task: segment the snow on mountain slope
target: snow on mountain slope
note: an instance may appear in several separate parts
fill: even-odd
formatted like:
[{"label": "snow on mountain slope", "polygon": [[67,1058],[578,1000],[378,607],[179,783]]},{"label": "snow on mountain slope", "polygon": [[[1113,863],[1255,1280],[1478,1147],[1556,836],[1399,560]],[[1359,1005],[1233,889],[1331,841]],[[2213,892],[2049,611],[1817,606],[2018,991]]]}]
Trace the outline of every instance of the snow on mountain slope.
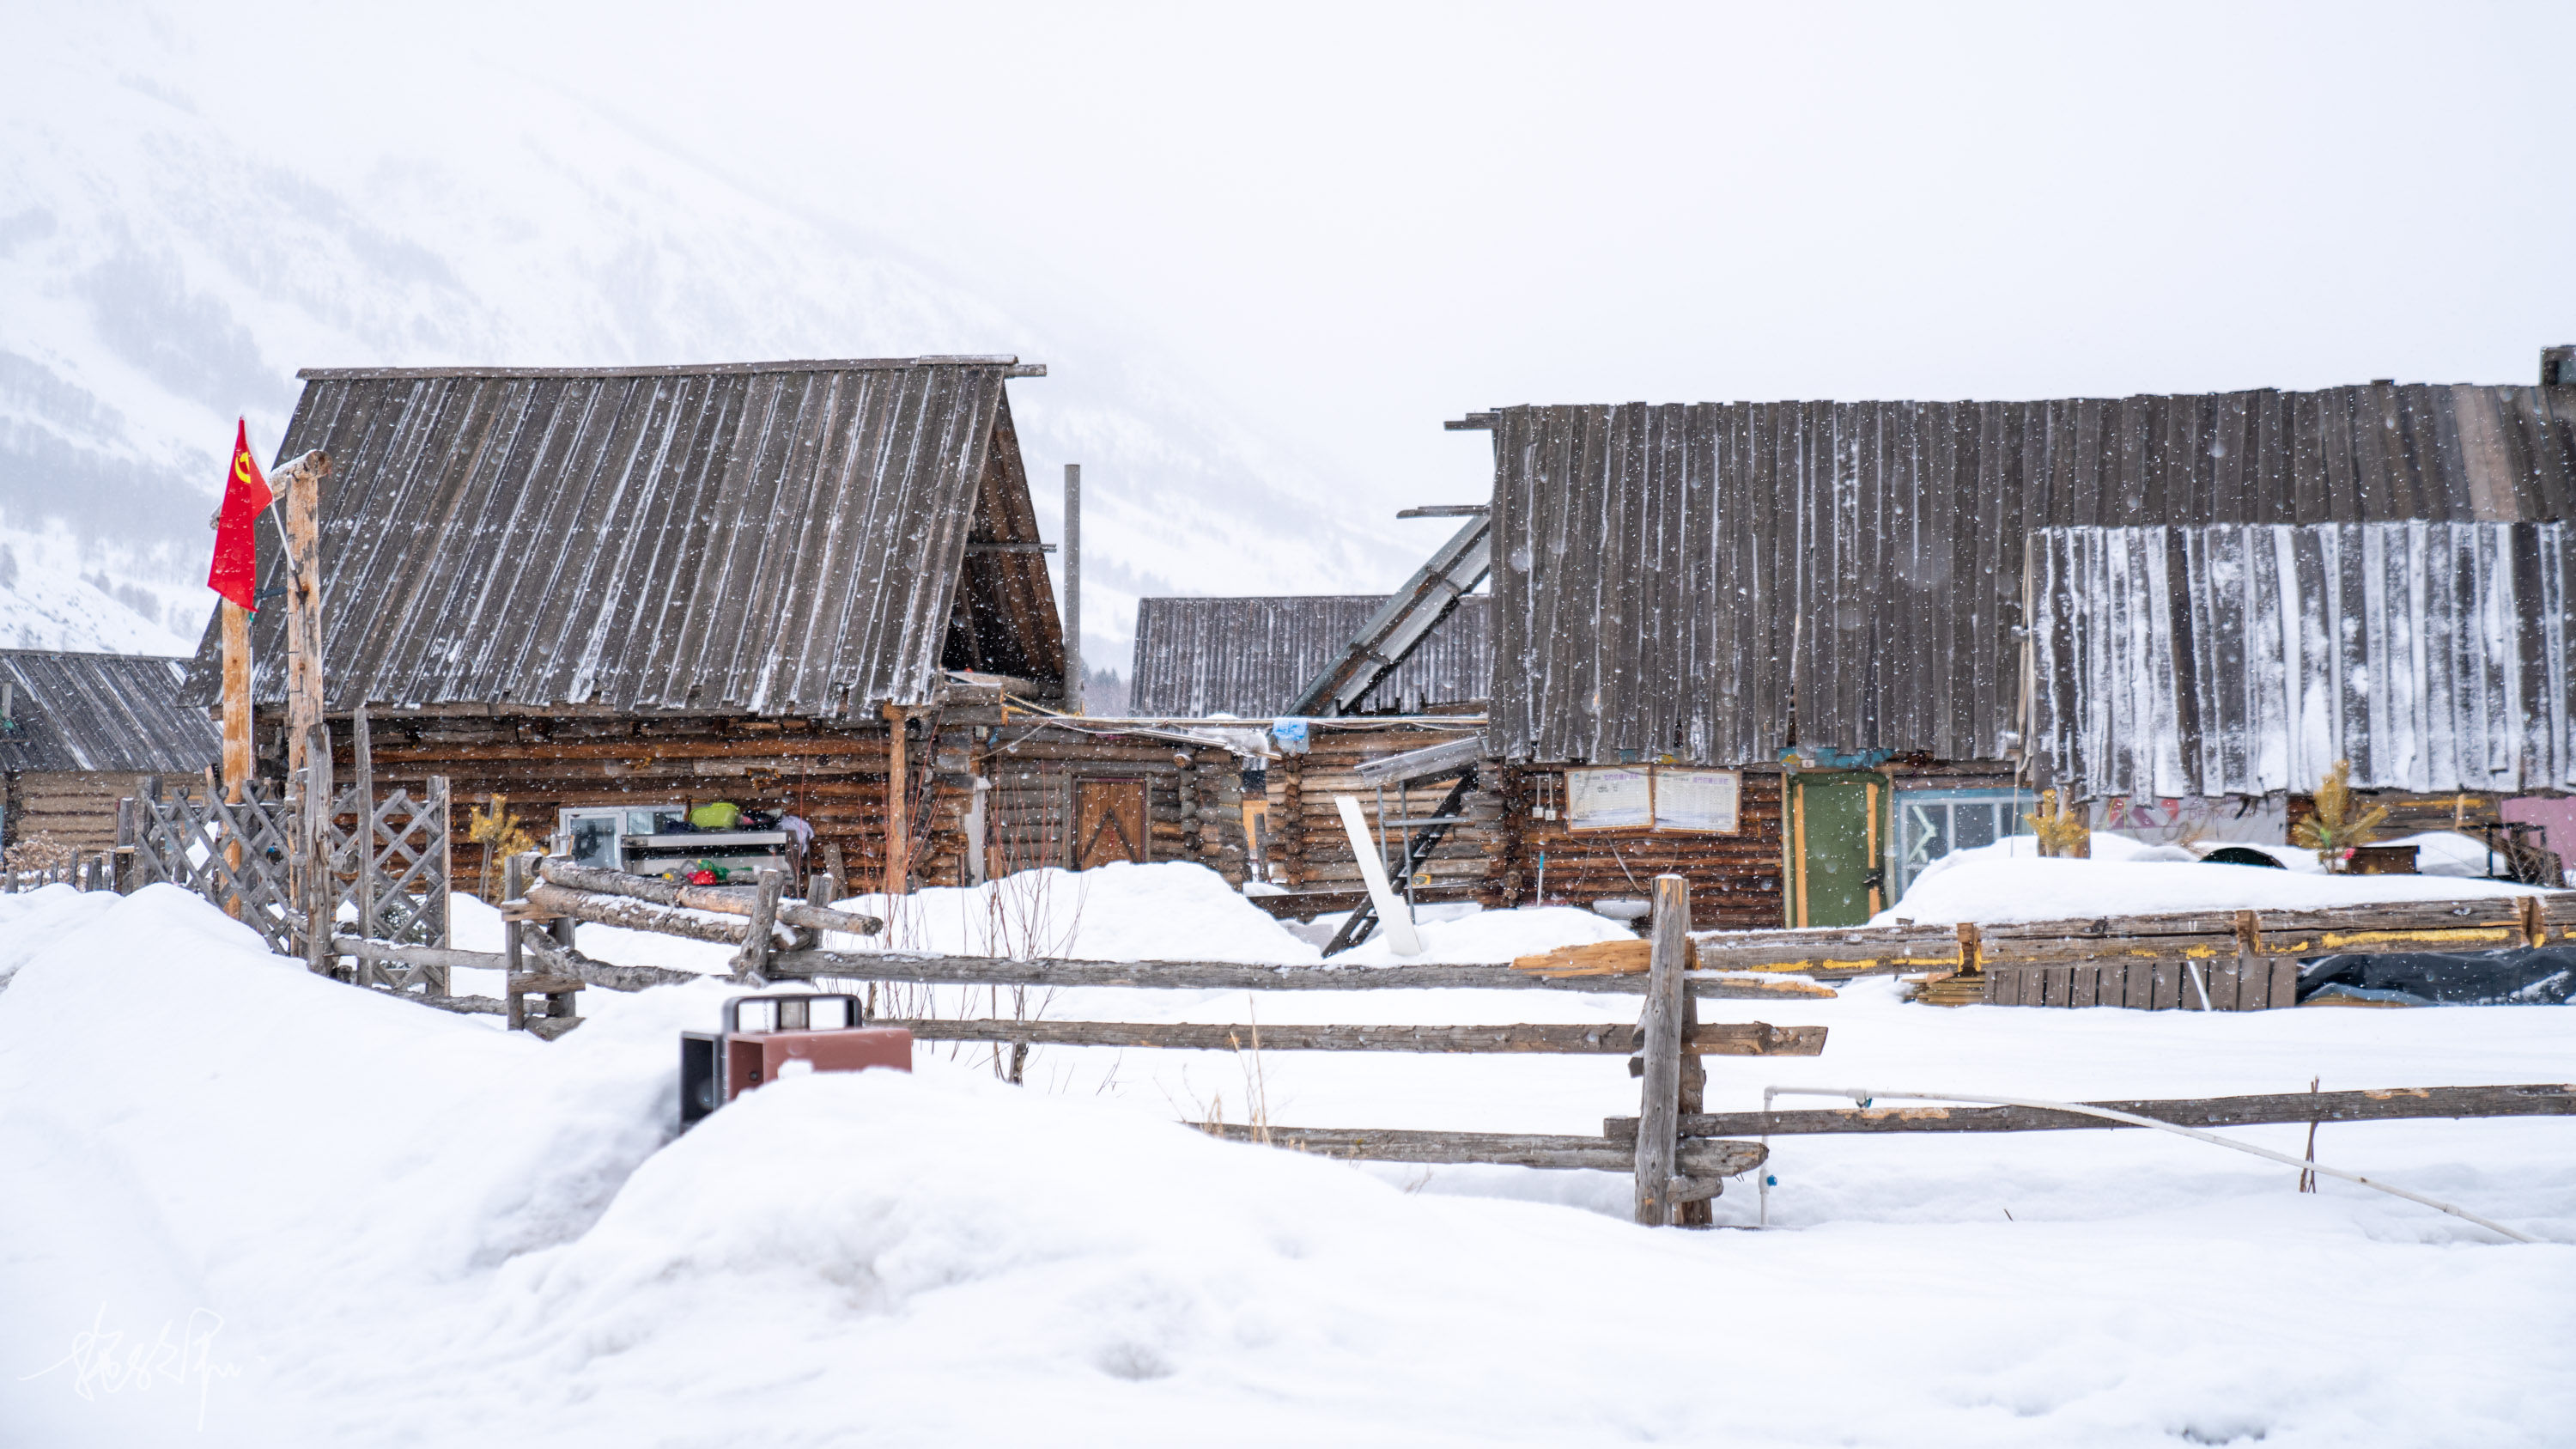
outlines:
[{"label": "snow on mountain slope", "polygon": [[[1101,662],[1124,657],[1140,593],[1387,589],[1438,539],[1339,520],[1310,461],[1217,415],[1176,372],[1069,305],[1061,317],[1011,316],[900,245],[777,202],[446,37],[388,21],[300,12],[294,21],[86,8],[12,13],[19,53],[45,56],[0,95],[0,505],[12,527],[63,526],[81,541],[78,570],[174,585],[193,584],[234,415],[246,412],[256,448],[274,449],[293,403],[297,366],[468,363],[556,365],[1000,352],[1050,364],[1051,377],[1013,384],[1014,407],[1042,517],[1052,533],[1062,462],[1086,465],[1086,649]],[[405,56],[402,65],[347,65],[359,52]]]},{"label": "snow on mountain slope", "polygon": [[0,648],[179,655],[194,651],[211,595],[157,579],[144,584],[112,577],[103,569],[81,573],[79,543],[60,525],[40,533],[0,526]]}]

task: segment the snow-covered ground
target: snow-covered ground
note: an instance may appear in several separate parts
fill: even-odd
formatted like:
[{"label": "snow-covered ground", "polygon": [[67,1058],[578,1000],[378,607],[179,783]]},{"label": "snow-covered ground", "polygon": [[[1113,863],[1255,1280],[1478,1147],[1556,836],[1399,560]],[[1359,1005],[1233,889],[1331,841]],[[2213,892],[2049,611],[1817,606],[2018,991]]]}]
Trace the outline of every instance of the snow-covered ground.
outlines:
[{"label": "snow-covered ground", "polygon": [[[2381,901],[2466,899],[2535,893],[2529,886],[2462,876],[2476,841],[2448,832],[2405,838],[2446,872],[2414,875],[2328,875],[2310,852],[2283,847],[2265,848],[2285,869],[2203,862],[2181,846],[2147,845],[2113,834],[2094,832],[2091,859],[2040,859],[2033,838],[2018,835],[1934,861],[1915,878],[1902,898],[1871,923],[2030,922],[2124,914],[2247,909],[2316,910]],[[2474,853],[2483,868],[2483,850]]]},{"label": "snow-covered ground", "polygon": [[[1039,1050],[1024,1089],[995,1082],[984,1051],[922,1048],[913,1073],[791,1079],[759,1090],[673,1143],[675,1032],[711,1026],[726,984],[584,994],[585,1027],[552,1045],[312,978],[191,897],[161,886],[124,899],[51,888],[0,906],[0,1444],[478,1444],[1464,1443],[2562,1445],[2576,1405],[2576,1124],[2553,1118],[2327,1127],[2319,1157],[2449,1199],[2553,1241],[2509,1247],[2469,1224],[2340,1183],[2300,1196],[2287,1170],[2179,1140],[2134,1132],[1778,1141],[1770,1232],[1641,1230],[1623,1221],[1628,1182],[1616,1174],[1354,1166],[1212,1140],[1171,1121],[1262,1098],[1277,1123],[1585,1132],[1637,1105],[1621,1059]],[[2204,1014],[1915,1007],[1878,979],[1767,1015],[1833,1031],[1821,1058],[1710,1061],[1712,1108],[1754,1107],[1765,1082],[2105,1098],[2567,1078],[2576,1018],[2552,1007]],[[896,927],[922,944],[1311,962],[1311,948],[1192,867],[1155,865],[915,897]],[[1635,998],[1550,992],[1083,992],[1043,1003],[1059,1019],[1626,1020]],[[1490,959],[1611,931],[1580,912],[1475,915],[1425,930],[1443,959]],[[716,949],[583,927],[586,952],[710,966]],[[497,932],[489,912],[460,903],[459,945]],[[2282,879],[2291,873],[2131,861],[2127,867]],[[1727,1228],[1753,1221],[1746,1182],[1716,1206]],[[2236,1134],[2296,1152],[2300,1128]]]}]

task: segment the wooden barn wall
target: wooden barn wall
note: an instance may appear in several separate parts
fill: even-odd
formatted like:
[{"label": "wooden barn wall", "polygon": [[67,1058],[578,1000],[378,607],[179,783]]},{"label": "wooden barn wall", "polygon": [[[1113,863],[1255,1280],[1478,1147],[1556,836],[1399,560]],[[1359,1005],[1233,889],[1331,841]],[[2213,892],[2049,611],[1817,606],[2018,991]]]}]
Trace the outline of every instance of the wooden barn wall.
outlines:
[{"label": "wooden barn wall", "polygon": [[1098,735],[1055,727],[1007,725],[985,729],[976,747],[976,769],[990,783],[985,832],[993,873],[1073,865],[1073,783],[1080,778],[1139,779],[1145,781],[1150,861],[1189,860],[1210,866],[1238,887],[1247,876],[1248,858],[1241,817],[1242,790],[1238,760],[1229,750],[1138,735]]},{"label": "wooden barn wall", "polygon": [[2037,530],[2034,534],[2034,744],[2054,779],[2075,782],[2085,793],[2165,797],[2311,790],[2339,758],[2351,761],[2354,786],[2422,792],[2564,789],[2576,783],[2576,555],[2563,524],[2417,523]]},{"label": "wooden barn wall", "polygon": [[1607,763],[1664,756],[1720,765],[1773,761],[1789,743],[1986,760],[2004,755],[2017,714],[2024,533],[2038,527],[2566,520],[2576,475],[2576,387],[2370,386],[2319,391],[2014,402],[1831,402],[1515,407],[1489,415],[1495,449],[1492,732],[1496,754],[1537,763]]},{"label": "wooden barn wall", "polygon": [[85,853],[112,849],[117,843],[119,799],[141,794],[152,775],[81,771],[26,771],[11,773],[0,786],[6,800],[7,834],[0,844],[16,844],[42,834]]}]

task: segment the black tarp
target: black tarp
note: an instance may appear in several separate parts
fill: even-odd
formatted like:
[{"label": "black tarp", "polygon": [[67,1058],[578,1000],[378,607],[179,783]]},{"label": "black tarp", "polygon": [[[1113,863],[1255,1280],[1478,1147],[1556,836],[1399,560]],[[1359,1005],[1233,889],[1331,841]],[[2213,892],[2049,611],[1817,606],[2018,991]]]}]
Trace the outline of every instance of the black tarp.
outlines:
[{"label": "black tarp", "polygon": [[2576,997],[2576,948],[2519,949],[2467,955],[2423,953],[2345,954],[2314,959],[2302,965],[2299,994],[2302,1005],[2322,993],[2352,1000],[2382,1002],[2393,1005],[2500,1004],[2566,1004]]}]

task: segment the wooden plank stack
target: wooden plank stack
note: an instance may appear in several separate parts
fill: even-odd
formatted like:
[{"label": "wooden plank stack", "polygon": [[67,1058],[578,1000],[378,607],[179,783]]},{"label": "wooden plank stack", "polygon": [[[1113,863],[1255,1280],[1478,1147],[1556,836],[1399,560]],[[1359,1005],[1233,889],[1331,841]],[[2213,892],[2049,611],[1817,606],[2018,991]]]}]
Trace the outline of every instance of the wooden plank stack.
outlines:
[{"label": "wooden plank stack", "polygon": [[1798,973],[1829,981],[1874,974],[1924,974],[1920,999],[1939,1004],[2130,1007],[2135,1009],[2250,1010],[2294,1005],[2298,960],[2341,953],[2404,951],[2458,954],[2576,943],[2576,895],[2552,894],[2442,901],[2386,902],[2322,911],[2225,911],[2122,916],[1980,926],[1933,924],[1838,929],[1695,933],[1693,941],[1701,970]]}]

